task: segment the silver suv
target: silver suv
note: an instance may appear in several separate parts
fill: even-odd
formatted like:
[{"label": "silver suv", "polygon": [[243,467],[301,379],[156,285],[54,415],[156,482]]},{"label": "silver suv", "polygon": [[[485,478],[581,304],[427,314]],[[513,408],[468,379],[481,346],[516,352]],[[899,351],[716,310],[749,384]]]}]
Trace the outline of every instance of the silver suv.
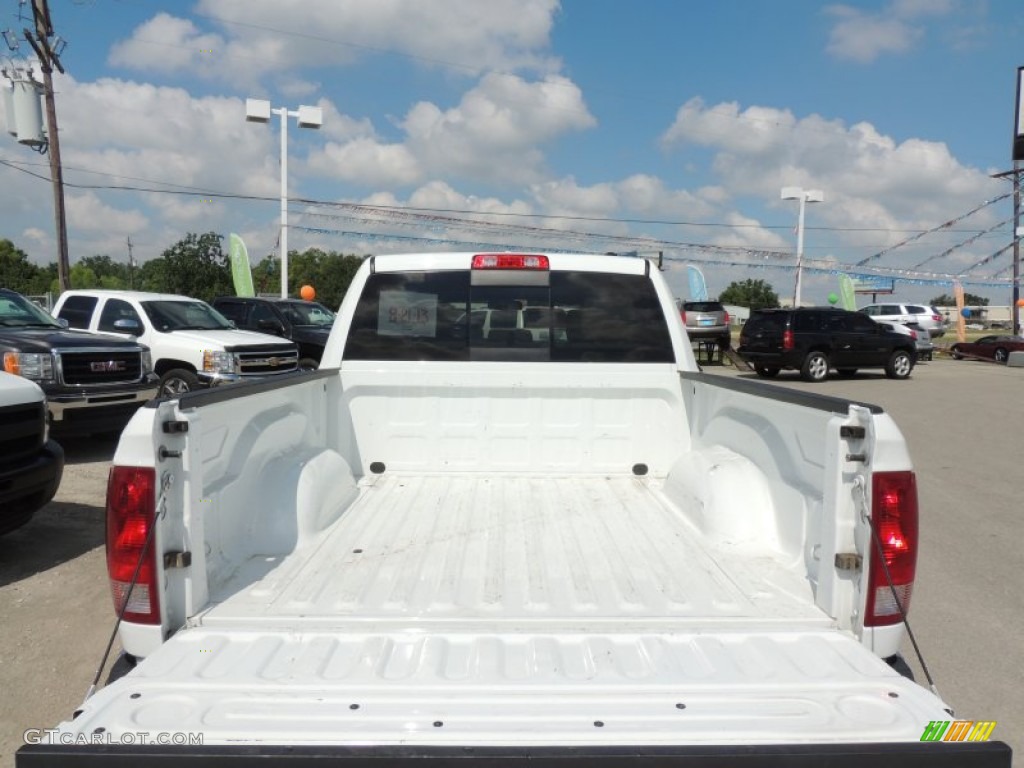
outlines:
[{"label": "silver suv", "polygon": [[880,322],[908,324],[916,324],[919,328],[927,331],[932,338],[939,338],[943,336],[948,326],[948,321],[933,307],[917,304],[895,303],[881,303],[868,305],[858,310]]},{"label": "silver suv", "polygon": [[730,317],[724,306],[719,301],[691,301],[683,302],[677,301],[688,336],[691,340],[714,341],[721,349],[726,350],[731,347],[730,326]]}]

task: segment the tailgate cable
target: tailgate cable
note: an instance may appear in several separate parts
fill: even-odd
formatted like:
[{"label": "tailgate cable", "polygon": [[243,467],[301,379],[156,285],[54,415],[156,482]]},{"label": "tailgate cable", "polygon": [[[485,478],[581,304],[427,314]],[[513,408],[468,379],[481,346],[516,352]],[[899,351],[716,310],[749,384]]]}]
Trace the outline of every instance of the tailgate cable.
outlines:
[{"label": "tailgate cable", "polygon": [[164,517],[167,508],[166,501],[167,492],[174,479],[173,473],[164,472],[161,478],[160,493],[157,500],[153,524],[149,529],[126,593],[118,612],[116,620],[97,671],[93,680],[86,693],[81,706],[75,711],[74,716],[78,715],[85,703],[94,694],[111,651],[128,605],[133,590],[136,584],[144,561],[148,551],[152,545],[153,537],[157,527],[157,522]]},{"label": "tailgate cable", "polygon": [[[945,702],[939,693],[910,625],[907,613],[894,585],[884,554],[883,545],[874,520],[868,510],[865,489],[865,482],[862,475],[858,475],[854,481],[854,490],[860,504],[862,518],[868,522],[876,555],[881,563],[886,580],[914,651],[932,693]],[[952,716],[952,710],[948,710]]]}]

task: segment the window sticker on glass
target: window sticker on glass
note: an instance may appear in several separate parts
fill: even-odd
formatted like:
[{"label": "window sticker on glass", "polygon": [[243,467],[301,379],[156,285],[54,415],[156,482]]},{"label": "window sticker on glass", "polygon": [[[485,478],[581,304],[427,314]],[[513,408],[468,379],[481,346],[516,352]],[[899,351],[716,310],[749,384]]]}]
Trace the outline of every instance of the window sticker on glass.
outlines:
[{"label": "window sticker on glass", "polygon": [[381,291],[379,295],[378,326],[378,335],[391,336],[404,336],[435,337],[437,321],[437,295],[405,291]]}]

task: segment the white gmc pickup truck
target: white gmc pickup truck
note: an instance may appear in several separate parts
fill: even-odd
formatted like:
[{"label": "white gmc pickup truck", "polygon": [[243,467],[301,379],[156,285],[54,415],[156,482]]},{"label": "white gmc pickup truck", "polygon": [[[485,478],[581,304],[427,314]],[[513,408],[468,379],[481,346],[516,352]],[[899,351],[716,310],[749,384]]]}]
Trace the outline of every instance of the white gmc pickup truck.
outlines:
[{"label": "white gmc pickup truck", "polygon": [[433,254],[368,258],[345,296],[319,371],[153,401],[132,418],[116,451],[108,488],[108,565],[123,647],[135,668],[90,696],[72,718],[17,754],[17,766],[184,765],[563,766],[1009,766],[1011,750],[983,728],[938,740],[953,717],[941,699],[893,669],[912,592],[918,543],[917,493],[908,448],[892,419],[878,407],[699,371],[668,286],[647,260],[579,254]]}]

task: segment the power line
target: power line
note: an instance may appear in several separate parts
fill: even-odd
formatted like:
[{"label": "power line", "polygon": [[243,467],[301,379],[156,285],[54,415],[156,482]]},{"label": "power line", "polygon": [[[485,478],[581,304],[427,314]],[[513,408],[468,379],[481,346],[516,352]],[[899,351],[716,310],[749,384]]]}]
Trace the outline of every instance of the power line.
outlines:
[{"label": "power line", "polygon": [[[728,246],[635,236],[606,234],[467,219],[444,215],[451,212],[460,213],[465,211],[432,208],[387,206],[370,206],[364,204],[296,198],[298,203],[351,210],[350,215],[305,211],[303,215],[353,219],[364,223],[395,224],[404,219],[422,225],[446,226],[455,229],[475,229],[493,232],[499,231],[538,238],[613,243],[620,247],[654,250],[672,248],[701,252],[742,254],[763,259],[790,260],[791,252],[752,246]],[[103,189],[186,196],[195,196],[261,202],[278,202],[274,197],[189,189],[160,189],[129,185],[97,185],[66,182],[66,186],[85,189]],[[316,233],[428,242],[443,242],[470,245],[474,242],[411,236],[404,236],[310,227],[294,225],[296,229]],[[638,220],[589,217],[567,217],[550,214],[510,214],[545,219],[560,219],[610,223],[630,223]],[[1,164],[40,179],[47,178],[0,158]],[[953,276],[943,273],[915,273],[921,278],[948,280]],[[875,267],[875,272],[909,274],[913,270],[895,270]],[[957,219],[961,219],[1000,199],[996,197]],[[903,243],[945,227],[941,226],[920,233]],[[815,268],[828,270],[837,268],[831,262],[818,262],[829,264]],[[490,214],[473,211],[473,215],[505,215],[500,212]],[[853,266],[863,266],[870,258]],[[741,262],[728,262],[733,265],[742,266]],[[491,247],[495,243],[482,243]]]},{"label": "power line", "polygon": [[916,240],[920,239],[928,234],[951,227],[954,224],[965,219],[986,207],[1007,198],[1011,196],[1013,192],[1009,192],[984,202],[966,213],[930,229],[918,233],[881,251],[858,262],[854,266],[864,266],[869,262],[889,253],[894,250]]},{"label": "power line", "polygon": [[[708,228],[739,229],[789,230],[793,227],[788,224],[756,224],[688,221],[683,220],[581,216],[564,214],[529,213],[505,211],[482,212],[469,209],[378,205],[369,206],[356,203],[320,200],[313,198],[289,198],[296,202],[314,205],[357,209],[390,210],[398,212],[413,212],[495,217],[645,225],[703,227]],[[85,189],[177,194],[254,201],[278,202],[280,198],[219,191],[142,177],[126,176],[72,166],[64,166],[68,170],[113,178],[131,179],[169,186],[177,189],[148,188],[131,185],[106,185],[65,182],[66,186]],[[921,233],[919,229],[899,229],[887,228],[807,226],[807,231],[844,232]],[[0,159],[1,164],[48,181],[49,178],[30,172],[23,167],[43,164]],[[946,231],[978,234],[991,232],[987,230],[950,228]]]}]

